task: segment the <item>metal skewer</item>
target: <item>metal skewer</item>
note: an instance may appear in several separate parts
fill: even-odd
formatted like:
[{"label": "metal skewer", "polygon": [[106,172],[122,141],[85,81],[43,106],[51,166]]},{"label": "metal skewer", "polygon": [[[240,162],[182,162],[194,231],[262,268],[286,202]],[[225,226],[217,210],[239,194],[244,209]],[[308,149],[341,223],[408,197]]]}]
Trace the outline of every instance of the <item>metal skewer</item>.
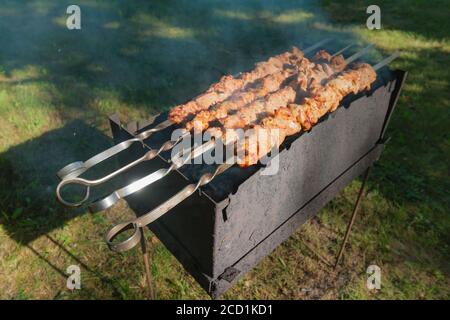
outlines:
[{"label": "metal skewer", "polygon": [[102,211],[112,206],[119,200],[161,179],[166,176],[172,171],[179,168],[185,164],[189,161],[208,151],[215,147],[215,140],[210,140],[204,144],[195,148],[190,151],[189,155],[179,162],[174,162],[167,168],[163,168],[156,171],[140,179],[135,181],[128,185],[115,191],[108,196],[98,201],[96,201],[88,206],[90,212],[97,212]]},{"label": "metal skewer", "polygon": [[[190,184],[185,187],[179,192],[168,200],[150,212],[134,220],[116,225],[108,232],[105,238],[110,249],[116,252],[121,252],[129,250],[139,243],[142,235],[140,229],[141,228],[156,220],[181,202],[193,194],[198,188],[207,184],[215,178],[216,176],[221,174],[234,165],[234,162],[229,164],[225,163],[218,166],[213,173],[206,173],[201,176],[197,183]],[[123,232],[130,229],[133,229],[133,233],[129,238],[122,242],[118,243],[113,243],[114,238]]]},{"label": "metal skewer", "polygon": [[395,52],[390,56],[384,59],[372,67],[376,71],[380,69],[386,65],[387,65],[400,56],[400,52]]},{"label": "metal skewer", "polygon": [[[192,148],[188,156],[182,162],[172,163],[170,167],[166,169],[167,168],[160,169],[130,184],[115,191],[103,199],[95,201],[89,205],[89,210],[92,212],[97,212],[102,211],[112,206],[122,198],[140,190],[161,179],[167,175],[172,171],[179,168],[191,160],[192,160],[215,147],[215,140],[213,139],[198,147]],[[368,52],[372,45],[370,45],[346,59],[346,64],[349,64]],[[71,181],[62,181],[57,189],[57,195],[59,195],[60,188],[66,184],[74,183],[73,180],[80,184],[85,184],[85,179],[76,178]],[[343,52],[343,50],[348,49],[351,45],[339,51]],[[154,150],[148,152],[150,153]]]},{"label": "metal skewer", "polygon": [[[236,158],[232,163],[225,163],[218,166],[213,173],[206,173],[201,176],[197,183],[193,183],[188,185],[168,200],[157,207],[148,213],[133,220],[116,225],[108,231],[105,237],[105,241],[110,249],[116,252],[121,252],[129,250],[139,243],[142,236],[141,228],[153,222],[190,196],[199,188],[211,182],[214,178],[227,170],[235,164]],[[399,52],[394,54],[372,67],[376,71],[389,63],[399,56]],[[114,239],[120,234],[132,228],[133,231],[132,236],[121,242],[114,242]]]},{"label": "metal skewer", "polygon": [[[59,201],[67,206],[75,207],[80,206],[88,200],[90,195],[90,187],[99,185],[126,171],[142,162],[151,160],[158,156],[161,152],[167,151],[171,149],[185,138],[189,136],[190,132],[186,131],[175,140],[166,141],[159,149],[153,149],[149,151],[141,157],[111,173],[99,179],[92,180],[76,177],[85,171],[91,164],[83,167],[83,171],[76,169],[59,183],[56,190],[56,194]],[[137,191],[136,186],[146,186],[160,179],[173,170],[179,168],[171,166],[165,174],[160,169],[151,177],[141,179],[129,186],[118,190],[103,200],[99,203],[94,203],[90,206],[90,210],[94,212],[104,210],[112,205],[121,198],[126,196],[135,191]],[[131,139],[125,141],[101,153],[85,162],[85,164],[94,160],[100,159],[98,162],[105,160],[114,154],[128,148],[136,141],[142,141],[154,132],[165,126],[160,124],[156,127],[146,131]],[[82,185],[86,187],[84,196],[79,202],[71,202],[64,199],[61,194],[62,188],[72,184]],[[367,52],[372,46],[372,44],[347,59],[345,63],[349,64]],[[332,55],[333,57],[342,53],[355,44],[350,44],[340,50]],[[317,44],[305,50],[304,53],[310,52],[323,43],[323,40]],[[106,156],[106,152],[112,151],[110,155]],[[205,153],[209,148],[203,147]],[[193,155],[197,153],[193,152]]]},{"label": "metal skewer", "polygon": [[[175,124],[175,123],[169,120],[165,120],[156,126],[140,133],[130,139],[116,145],[92,157],[85,161],[77,161],[67,165],[57,172],[57,176],[62,180],[77,177],[92,167],[105,160],[127,149],[136,142],[142,142],[156,132],[161,131]],[[305,55],[332,40],[328,38],[321,41],[312,46],[302,51]],[[70,206],[78,206],[65,201],[63,203]],[[117,174],[114,173],[106,177],[111,178]],[[87,191],[85,196],[89,196]],[[142,158],[141,161],[145,161]]]},{"label": "metal skewer", "polygon": [[347,50],[351,47],[355,45],[356,44],[352,43],[348,45],[343,48],[332,55],[332,57],[334,57],[341,54]]}]

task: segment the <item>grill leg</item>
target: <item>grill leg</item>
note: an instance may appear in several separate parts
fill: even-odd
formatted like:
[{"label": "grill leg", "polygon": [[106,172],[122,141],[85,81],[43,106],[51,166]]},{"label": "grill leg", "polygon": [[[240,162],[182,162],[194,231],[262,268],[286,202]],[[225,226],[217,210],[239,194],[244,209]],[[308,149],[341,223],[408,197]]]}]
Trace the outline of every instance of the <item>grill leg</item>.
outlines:
[{"label": "grill leg", "polygon": [[143,255],[143,258],[146,276],[148,289],[149,297],[152,301],[155,299],[153,287],[152,283],[152,279],[150,271],[150,267],[148,255],[148,250],[147,246],[144,231],[142,227],[140,231],[142,235],[141,240],[141,247]]},{"label": "grill leg", "polygon": [[335,270],[341,259],[352,228],[353,224],[355,220],[364,191],[367,180],[372,167],[370,166],[366,171],[364,175],[363,181],[353,210],[351,218],[347,226],[347,228],[340,250],[336,259],[336,261],[334,266]]}]

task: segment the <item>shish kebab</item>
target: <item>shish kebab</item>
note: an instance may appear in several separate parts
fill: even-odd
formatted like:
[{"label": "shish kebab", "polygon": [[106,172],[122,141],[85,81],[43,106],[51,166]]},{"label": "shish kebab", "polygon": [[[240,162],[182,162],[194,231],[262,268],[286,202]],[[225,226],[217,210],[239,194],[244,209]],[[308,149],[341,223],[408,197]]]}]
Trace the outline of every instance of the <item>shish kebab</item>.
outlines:
[{"label": "shish kebab", "polygon": [[[235,131],[227,131],[227,137],[222,136],[223,128],[213,127],[206,131],[214,138],[200,146],[194,148],[180,161],[173,161],[169,167],[160,169],[126,186],[119,189],[102,199],[92,202],[88,207],[91,212],[96,212],[104,210],[112,206],[122,198],[140,190],[161,179],[167,175],[172,171],[181,167],[189,161],[208,151],[214,149],[218,141],[222,140],[225,146],[231,143],[239,138],[236,133],[232,138],[230,133]],[[240,108],[238,112],[251,111],[252,114],[263,111],[270,113],[279,107],[287,105],[294,102],[297,94],[303,95],[307,95],[307,86],[313,76],[317,77],[318,84],[336,74],[331,68],[326,70],[321,66],[316,73],[316,65],[305,73],[300,72],[294,80],[287,86],[277,91]],[[367,52],[372,46],[368,46],[345,60],[342,57],[336,56],[336,61],[340,61],[340,66],[336,65],[337,70],[343,70],[346,65],[357,59]],[[246,122],[240,123],[242,129],[249,125],[253,124],[255,119],[247,117]],[[309,77],[307,82],[304,78],[305,75]],[[328,56],[330,61],[335,58]],[[294,87],[298,90],[293,89]]]},{"label": "shish kebab", "polygon": [[238,163],[241,167],[247,167],[255,164],[264,156],[275,148],[278,149],[287,136],[293,135],[301,131],[308,131],[327,113],[335,111],[344,97],[351,93],[356,94],[366,90],[370,90],[371,85],[376,79],[376,73],[370,65],[365,63],[361,63],[356,65],[351,69],[345,71],[330,81],[324,86],[316,86],[311,89],[312,93],[311,97],[305,98],[302,104],[290,104],[286,107],[282,107],[274,111],[273,115],[266,117],[258,124],[253,127],[252,135],[246,137],[243,142],[238,145],[242,152],[236,151],[244,156]]},{"label": "shish kebab", "polygon": [[[314,124],[304,120],[301,115],[301,110],[303,106],[309,106],[317,112],[316,115],[324,114],[336,108],[347,94],[361,92],[369,88],[376,78],[376,71],[386,65],[399,56],[399,53],[395,53],[372,67],[367,64],[360,64],[354,69],[345,71],[340,75],[329,81],[324,94],[318,94],[300,106],[293,105],[288,107],[294,115],[292,119],[297,125],[300,131],[302,123],[305,123],[307,127]],[[234,165],[236,163],[225,163],[220,165],[211,173],[204,173],[197,182],[188,185],[168,200],[148,213],[135,219],[116,225],[108,231],[105,237],[108,246],[112,251],[119,252],[123,252],[131,249],[137,245],[140,241],[142,236],[142,228],[159,218],[181,202],[193,194],[198,188],[207,184],[213,180],[216,176],[221,174]],[[125,240],[120,242],[114,242],[115,237],[128,230],[132,230],[132,235]],[[331,96],[330,101],[322,100],[328,96]],[[272,123],[273,117],[268,122]],[[363,81],[360,85],[357,81]]]},{"label": "shish kebab", "polygon": [[[57,197],[60,202],[68,206],[79,206],[88,200],[91,186],[96,186],[109,180],[121,173],[133,167],[142,162],[151,160],[157,156],[163,151],[168,151],[184,139],[189,136],[189,130],[185,130],[185,133],[175,140],[166,141],[159,149],[153,149],[149,151],[141,157],[119,169],[101,178],[93,180],[88,180],[83,178],[73,177],[72,174],[61,181],[56,190]],[[285,65],[281,70],[256,81],[249,90],[237,93],[230,98],[234,107],[241,108],[249,98],[248,91],[255,99],[263,96],[269,92],[276,91],[282,84],[285,80],[301,71],[301,68],[315,68],[318,64],[311,63],[298,49],[294,48],[291,60],[292,65]],[[70,202],[64,199],[61,194],[62,187],[71,184],[77,184],[85,186],[86,190],[84,198],[78,202]],[[334,55],[330,56],[321,51],[316,57],[320,64],[321,68],[326,65],[323,61],[325,57],[332,61],[334,68],[343,68],[343,59],[339,54],[349,48],[351,44],[342,49]],[[122,143],[129,141],[135,141],[133,138]],[[226,106],[222,103],[219,103],[219,106]],[[242,102],[240,104],[236,103],[238,101]],[[209,118],[214,120],[214,117]]]},{"label": "shish kebab", "polygon": [[[290,99],[296,98],[296,92],[294,89],[297,87],[304,91],[308,82],[313,74],[316,78],[325,79],[331,74],[342,71],[346,65],[344,58],[339,54],[348,47],[338,52],[337,54],[331,55],[324,50],[320,50],[311,61],[304,59],[299,60],[295,68],[285,69],[258,80],[258,85],[247,90],[217,105],[212,106],[209,110],[204,110],[196,114],[194,118],[186,123],[184,127],[187,132],[193,130],[202,132],[209,127],[209,123],[216,120],[223,125],[230,113],[244,109],[249,109],[254,101],[260,101],[269,94],[276,96],[290,97]],[[291,79],[286,89],[280,91],[283,84]],[[296,78],[292,79],[293,75]]]},{"label": "shish kebab", "polygon": [[[172,109],[169,119],[150,129],[144,131],[138,134],[134,137],[109,148],[85,161],[77,161],[67,165],[57,172],[57,176],[62,180],[77,177],[92,167],[130,147],[136,142],[142,142],[154,133],[165,129],[175,124],[178,124],[185,120],[187,116],[208,108],[212,105],[223,101],[249,84],[260,78],[280,70],[287,64],[291,64],[311,52],[330,41],[330,39],[325,39],[306,49],[302,52],[297,49],[291,50],[270,58],[266,61],[257,63],[255,68],[248,72],[241,73],[235,77],[230,75],[224,76],[216,83],[210,86],[206,91],[187,103],[178,106]],[[183,112],[178,110],[184,110]]]}]

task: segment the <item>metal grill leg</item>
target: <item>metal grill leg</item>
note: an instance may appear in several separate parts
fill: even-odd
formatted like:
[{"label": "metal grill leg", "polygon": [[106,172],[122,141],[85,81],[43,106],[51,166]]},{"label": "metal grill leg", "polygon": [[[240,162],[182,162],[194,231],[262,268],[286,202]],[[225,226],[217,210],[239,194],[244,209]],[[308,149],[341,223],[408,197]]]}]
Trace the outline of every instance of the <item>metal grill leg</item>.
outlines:
[{"label": "metal grill leg", "polygon": [[347,228],[340,250],[336,259],[336,261],[334,267],[335,268],[337,267],[341,259],[352,228],[353,224],[355,220],[364,191],[367,180],[372,167],[370,166],[366,171],[363,180],[357,199],[353,210],[351,218],[347,226]]},{"label": "metal grill leg", "polygon": [[140,231],[142,235],[141,240],[141,245],[145,270],[147,282],[149,297],[152,301],[155,298],[154,293],[151,274],[150,271],[150,267],[148,255],[148,250],[146,242],[146,240],[143,228],[142,227]]}]

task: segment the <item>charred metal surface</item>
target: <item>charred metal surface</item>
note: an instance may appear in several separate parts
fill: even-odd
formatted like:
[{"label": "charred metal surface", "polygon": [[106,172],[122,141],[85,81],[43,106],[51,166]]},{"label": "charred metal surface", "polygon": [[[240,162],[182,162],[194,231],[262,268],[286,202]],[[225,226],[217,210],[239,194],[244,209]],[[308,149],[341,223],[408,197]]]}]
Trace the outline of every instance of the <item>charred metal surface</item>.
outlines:
[{"label": "charred metal surface", "polygon": [[219,276],[218,279],[227,281],[229,283],[233,282],[234,278],[235,280],[241,271],[234,267],[229,267],[225,269],[224,273]]},{"label": "charred metal surface", "polygon": [[273,251],[276,247],[288,238],[300,226],[327,204],[340,191],[353,180],[360,175],[371,165],[378,159],[384,147],[384,144],[379,144],[366,155],[359,160],[312,199],[308,202],[299,210],[294,213],[282,224],[257,244],[251,250],[235,263],[232,267],[242,271],[230,282],[220,277],[215,281],[215,291],[209,293],[213,298],[217,298],[257,264],[269,253]]},{"label": "charred metal surface", "polygon": [[[262,166],[255,166],[244,169],[235,166],[203,188],[201,192],[183,202],[149,227],[211,296],[216,298],[220,295],[308,219],[315,214],[343,188],[377,160],[384,146],[381,140],[401,89],[406,73],[401,71],[388,72],[386,68],[370,93],[348,97],[338,109],[315,126],[311,131],[289,138],[283,145],[279,157],[279,172],[274,175],[261,175]],[[187,165],[180,170],[172,173],[165,179],[127,199],[130,206],[139,216],[171,196],[187,184],[195,181],[206,170],[212,170],[209,165]],[[110,117],[115,143],[129,138],[135,131],[143,130],[167,119],[163,113],[147,123],[135,123],[127,129],[122,127],[117,117]],[[131,151],[121,155],[121,164],[126,163],[145,152],[147,147],[156,148],[169,138],[173,127],[156,134],[145,142],[146,146],[138,145]],[[124,183],[149,173],[160,167],[167,167],[168,154],[163,154],[157,159],[140,165],[124,176]]]}]

